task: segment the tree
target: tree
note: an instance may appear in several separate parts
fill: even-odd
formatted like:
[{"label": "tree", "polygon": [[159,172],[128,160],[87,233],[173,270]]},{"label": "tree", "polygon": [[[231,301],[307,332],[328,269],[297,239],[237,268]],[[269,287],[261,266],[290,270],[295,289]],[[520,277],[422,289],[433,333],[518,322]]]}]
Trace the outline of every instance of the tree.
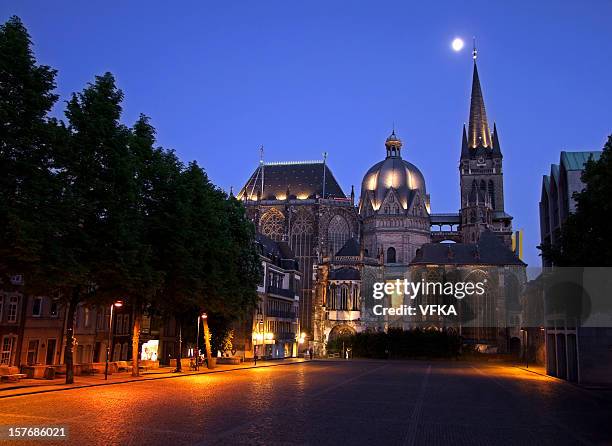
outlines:
[{"label": "tree", "polygon": [[544,244],[539,247],[542,251],[542,255],[557,266],[568,267],[599,267],[612,265],[612,236],[608,227],[612,217],[612,203],[610,199],[612,195],[612,134],[604,146],[600,159],[596,161],[592,159],[587,162],[582,173],[582,180],[585,186],[583,190],[574,194],[574,198],[576,202],[576,211],[568,216],[567,220],[562,224],[560,239],[556,245]]},{"label": "tree", "polygon": [[[53,236],[45,240],[40,270],[46,275],[47,283],[62,290],[67,309],[65,361],[66,367],[66,383],[73,383],[74,315],[78,305],[84,303],[109,304],[113,293],[112,280],[125,276],[126,262],[120,247],[130,235],[129,230],[122,234],[119,229],[124,218],[123,207],[128,186],[122,183],[129,169],[126,165],[126,150],[130,134],[129,129],[119,123],[123,93],[116,87],[114,77],[109,73],[99,76],[80,93],[74,94],[68,103],[65,114],[68,120],[69,138],[67,144],[54,147],[54,169],[61,188],[61,194],[55,198],[53,208],[60,221]],[[113,254],[117,256],[115,263],[109,263]]]},{"label": "tree", "polygon": [[[49,203],[49,195],[57,186],[51,169],[53,144],[65,136],[65,130],[56,120],[48,118],[48,113],[59,97],[54,93],[56,71],[45,65],[38,65],[33,55],[30,37],[19,17],[12,16],[0,29],[0,222],[0,281],[4,288],[10,286],[10,275],[21,274],[25,276],[37,268],[40,258],[42,241],[53,231],[55,222]],[[26,282],[27,288],[37,288],[31,277]]]}]

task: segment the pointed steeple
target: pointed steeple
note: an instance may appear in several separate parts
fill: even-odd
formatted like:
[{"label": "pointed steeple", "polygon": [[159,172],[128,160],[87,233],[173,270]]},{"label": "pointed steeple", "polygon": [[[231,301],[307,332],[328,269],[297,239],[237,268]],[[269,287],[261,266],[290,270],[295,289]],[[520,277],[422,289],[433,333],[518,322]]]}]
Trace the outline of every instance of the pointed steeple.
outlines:
[{"label": "pointed steeple", "polygon": [[492,143],[492,151],[493,155],[498,155],[501,159],[502,155],[500,146],[496,127],[496,123],[494,122],[493,132]]},{"label": "pointed steeple", "polygon": [[[475,148],[481,146],[488,148],[492,147],[491,135],[486,114],[483,96],[479,79],[475,56],[474,56],[473,84],[472,85],[470,111],[469,119],[468,136],[469,148]],[[476,54],[476,49],[473,53]]]},{"label": "pointed steeple", "polygon": [[462,159],[467,158],[469,158],[469,152],[468,143],[465,124],[464,123],[463,128],[462,146],[461,153],[461,157]]}]

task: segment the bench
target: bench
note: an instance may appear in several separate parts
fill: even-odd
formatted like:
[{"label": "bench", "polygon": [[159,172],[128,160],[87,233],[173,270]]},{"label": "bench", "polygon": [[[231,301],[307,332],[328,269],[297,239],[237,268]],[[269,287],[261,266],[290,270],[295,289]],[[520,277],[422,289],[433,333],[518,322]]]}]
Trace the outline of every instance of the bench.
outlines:
[{"label": "bench", "polygon": [[18,382],[19,380],[27,377],[27,374],[19,373],[19,369],[17,367],[7,366],[0,366],[0,382]]},{"label": "bench", "polygon": [[132,367],[133,366],[129,365],[127,361],[115,361],[117,371],[131,372],[132,371]]}]

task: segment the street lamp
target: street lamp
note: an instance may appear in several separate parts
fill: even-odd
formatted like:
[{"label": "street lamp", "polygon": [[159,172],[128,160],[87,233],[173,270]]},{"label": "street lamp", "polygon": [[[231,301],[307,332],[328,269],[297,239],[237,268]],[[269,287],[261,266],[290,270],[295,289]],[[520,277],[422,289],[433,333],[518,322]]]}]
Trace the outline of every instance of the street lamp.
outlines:
[{"label": "street lamp", "polygon": [[258,364],[257,363],[257,341],[260,337],[263,342],[263,332],[262,334],[263,328],[263,313],[262,313],[260,308],[258,308],[257,319],[258,331],[259,333],[255,335],[254,352],[254,365]]},{"label": "street lamp", "polygon": [[105,375],[105,380],[107,380],[111,346],[112,327],[113,321],[113,308],[118,306],[118,308],[123,306],[123,301],[119,300],[111,304],[110,308],[109,329],[107,346],[106,351]]},{"label": "street lamp", "polygon": [[199,370],[199,358],[200,354],[199,349],[199,339],[200,325],[200,321],[201,319],[205,319],[207,318],[207,314],[205,313],[200,314],[202,315],[198,315],[197,322],[197,329],[196,346],[195,370]]}]

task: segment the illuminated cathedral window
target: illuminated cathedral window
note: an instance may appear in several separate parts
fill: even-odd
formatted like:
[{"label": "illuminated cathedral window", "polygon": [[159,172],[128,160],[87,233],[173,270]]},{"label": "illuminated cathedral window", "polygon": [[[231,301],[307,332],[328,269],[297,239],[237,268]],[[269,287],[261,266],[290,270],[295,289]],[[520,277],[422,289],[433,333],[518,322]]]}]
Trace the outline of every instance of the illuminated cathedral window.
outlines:
[{"label": "illuminated cathedral window", "polygon": [[343,217],[339,215],[335,215],[330,221],[328,228],[328,242],[329,250],[330,254],[336,254],[344,245],[350,237],[350,233],[349,226],[347,222]]},{"label": "illuminated cathedral window", "polygon": [[282,213],[276,209],[272,209],[265,214],[261,219],[260,225],[262,233],[273,240],[280,241],[282,240],[284,233],[284,229],[285,219]]}]

